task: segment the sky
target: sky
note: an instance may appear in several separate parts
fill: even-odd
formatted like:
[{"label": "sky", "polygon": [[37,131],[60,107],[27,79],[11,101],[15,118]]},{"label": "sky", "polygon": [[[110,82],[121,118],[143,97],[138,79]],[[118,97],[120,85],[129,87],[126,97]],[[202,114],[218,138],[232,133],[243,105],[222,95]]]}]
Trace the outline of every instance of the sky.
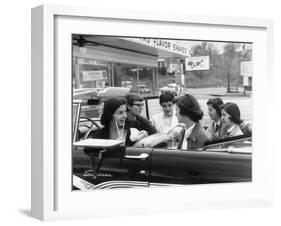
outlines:
[{"label": "sky", "polygon": [[[191,48],[194,46],[195,46],[202,43],[204,41],[179,41],[181,44],[190,49]],[[223,53],[223,47],[230,42],[209,42],[207,43],[212,43],[218,50],[220,55],[221,54]],[[242,42],[237,50],[237,51],[241,51],[243,47],[243,43]],[[246,43],[245,48],[252,48],[252,44],[247,44]]]}]

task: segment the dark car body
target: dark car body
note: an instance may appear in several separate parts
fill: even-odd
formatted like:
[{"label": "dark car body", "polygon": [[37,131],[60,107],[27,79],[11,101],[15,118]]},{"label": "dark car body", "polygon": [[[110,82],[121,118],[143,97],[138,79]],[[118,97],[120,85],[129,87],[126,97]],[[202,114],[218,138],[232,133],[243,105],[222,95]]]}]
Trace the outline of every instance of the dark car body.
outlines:
[{"label": "dark car body", "polygon": [[[75,145],[75,142],[85,138],[85,136],[74,135],[74,141],[72,153],[73,187],[74,190],[83,190],[140,187],[148,187],[172,185],[204,184],[215,183],[242,182],[252,182],[252,144],[250,136],[239,136],[207,143],[204,147],[192,150],[173,149],[168,147],[165,143],[154,147],[114,147],[107,149],[103,149],[103,152],[117,152],[122,151],[122,154],[114,155],[119,157],[109,157],[101,158],[102,160],[97,177],[93,177],[92,165],[91,158],[84,151],[83,147]],[[78,128],[81,121],[79,117],[80,113],[73,117],[75,123],[73,128]],[[99,127],[96,122],[95,127]]]},{"label": "dark car body", "polygon": [[91,189],[106,188],[137,187],[143,187],[169,185],[203,184],[210,183],[243,182],[250,182],[252,178],[252,159],[250,138],[244,138],[229,142],[221,143],[200,149],[196,150],[181,150],[165,148],[142,148],[126,147],[125,153],[122,158],[108,158],[104,159],[101,165],[100,172],[104,172],[105,176],[101,176],[94,180],[91,174],[85,174],[86,171],[91,172],[91,163],[89,157],[83,153],[83,149],[78,148],[74,148],[73,153],[73,175],[92,184]]}]

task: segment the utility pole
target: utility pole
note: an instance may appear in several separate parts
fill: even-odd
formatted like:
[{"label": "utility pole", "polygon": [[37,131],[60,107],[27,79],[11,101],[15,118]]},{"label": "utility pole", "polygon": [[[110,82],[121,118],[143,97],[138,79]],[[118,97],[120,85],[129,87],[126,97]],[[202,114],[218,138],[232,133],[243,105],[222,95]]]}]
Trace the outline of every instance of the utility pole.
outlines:
[{"label": "utility pole", "polygon": [[228,70],[227,81],[227,93],[231,92],[230,91],[230,69]]}]

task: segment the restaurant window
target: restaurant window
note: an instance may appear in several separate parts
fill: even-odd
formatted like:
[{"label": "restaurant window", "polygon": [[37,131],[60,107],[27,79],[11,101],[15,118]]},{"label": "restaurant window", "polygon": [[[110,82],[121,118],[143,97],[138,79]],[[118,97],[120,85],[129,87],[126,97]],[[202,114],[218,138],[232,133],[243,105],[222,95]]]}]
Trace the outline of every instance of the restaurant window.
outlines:
[{"label": "restaurant window", "polygon": [[88,88],[102,89],[107,87],[110,86],[110,80],[111,68],[109,63],[105,61],[88,59],[80,58],[78,58],[76,63],[75,63],[73,68],[74,84],[75,89]]},{"label": "restaurant window", "polygon": [[136,87],[138,82],[137,75],[137,66],[133,65],[126,64],[114,63],[113,66],[113,81],[114,87],[125,87],[130,88],[131,91]]},{"label": "restaurant window", "polygon": [[145,96],[150,95],[152,95],[156,89],[154,78],[155,69],[153,68],[137,66],[137,65],[122,64],[114,63],[113,68],[113,83],[115,87],[125,87],[130,88],[130,92],[137,93],[138,93]]},{"label": "restaurant window", "polygon": [[139,90],[140,94],[146,95],[147,96],[151,95],[156,92],[155,91],[156,88],[154,84],[154,68],[146,67],[140,67],[139,70]]}]

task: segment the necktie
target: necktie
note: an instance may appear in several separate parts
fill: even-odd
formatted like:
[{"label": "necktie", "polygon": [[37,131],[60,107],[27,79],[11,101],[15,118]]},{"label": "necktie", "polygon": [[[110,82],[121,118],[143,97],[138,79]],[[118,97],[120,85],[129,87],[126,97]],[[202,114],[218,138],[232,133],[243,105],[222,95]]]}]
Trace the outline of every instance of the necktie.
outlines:
[{"label": "necktie", "polygon": [[179,138],[178,149],[182,149],[183,144],[185,135],[185,129],[183,128],[180,133]]},{"label": "necktie", "polygon": [[187,148],[188,143],[187,140],[187,136],[186,131],[183,137],[182,148],[182,149],[186,150]]},{"label": "necktie", "polygon": [[182,149],[186,150],[188,146],[188,138],[190,137],[192,130],[188,129],[185,131],[185,132],[183,140]]},{"label": "necktie", "polygon": [[219,124],[215,124],[215,134],[219,129]]}]

